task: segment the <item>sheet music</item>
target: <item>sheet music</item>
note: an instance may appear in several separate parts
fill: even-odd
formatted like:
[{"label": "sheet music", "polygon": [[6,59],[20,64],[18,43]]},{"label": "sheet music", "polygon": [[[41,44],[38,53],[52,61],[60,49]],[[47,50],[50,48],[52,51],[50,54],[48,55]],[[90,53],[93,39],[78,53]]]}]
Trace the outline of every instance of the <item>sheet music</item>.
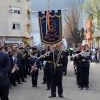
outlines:
[{"label": "sheet music", "polygon": [[84,57],[90,56],[90,52],[83,52],[82,55]]}]

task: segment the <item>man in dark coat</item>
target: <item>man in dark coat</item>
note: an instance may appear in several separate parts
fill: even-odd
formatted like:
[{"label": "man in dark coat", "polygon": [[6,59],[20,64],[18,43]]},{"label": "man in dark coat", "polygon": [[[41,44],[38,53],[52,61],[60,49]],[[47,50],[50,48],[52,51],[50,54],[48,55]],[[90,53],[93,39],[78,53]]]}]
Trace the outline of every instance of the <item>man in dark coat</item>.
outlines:
[{"label": "man in dark coat", "polygon": [[11,67],[9,57],[7,53],[0,51],[0,99],[3,100],[9,100],[8,97],[9,92],[9,88],[10,82],[8,76],[8,72],[10,71]]},{"label": "man in dark coat", "polygon": [[53,58],[53,62],[55,63],[51,64],[51,71],[50,69],[51,75],[51,96],[48,97],[50,98],[56,97],[56,84],[58,87],[58,94],[60,98],[64,98],[63,94],[63,90],[62,81],[63,74],[65,74],[66,66],[65,62],[66,64],[66,59],[65,52],[61,50],[61,43],[60,43],[56,45],[56,50],[53,51],[53,48],[52,50],[50,46],[50,51],[54,52],[53,53],[52,58]]}]

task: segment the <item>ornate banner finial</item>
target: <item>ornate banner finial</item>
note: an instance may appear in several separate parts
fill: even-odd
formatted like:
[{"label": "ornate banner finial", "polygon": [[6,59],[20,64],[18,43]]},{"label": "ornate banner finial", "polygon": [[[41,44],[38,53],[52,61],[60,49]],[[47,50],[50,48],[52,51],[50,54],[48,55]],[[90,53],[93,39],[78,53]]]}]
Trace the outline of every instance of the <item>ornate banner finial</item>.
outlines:
[{"label": "ornate banner finial", "polygon": [[48,8],[49,11],[50,9],[50,4],[51,4],[50,0],[47,0]]}]

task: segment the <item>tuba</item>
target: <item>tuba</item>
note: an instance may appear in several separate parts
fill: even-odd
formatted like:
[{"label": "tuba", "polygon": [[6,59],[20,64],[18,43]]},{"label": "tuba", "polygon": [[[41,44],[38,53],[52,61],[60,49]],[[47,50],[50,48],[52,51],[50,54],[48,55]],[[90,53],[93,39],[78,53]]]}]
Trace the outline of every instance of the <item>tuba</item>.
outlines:
[{"label": "tuba", "polygon": [[26,55],[26,54],[23,50],[21,54],[22,54],[22,59],[25,59]]},{"label": "tuba", "polygon": [[28,48],[29,47],[31,46],[25,41],[23,41],[24,43],[24,49]]}]

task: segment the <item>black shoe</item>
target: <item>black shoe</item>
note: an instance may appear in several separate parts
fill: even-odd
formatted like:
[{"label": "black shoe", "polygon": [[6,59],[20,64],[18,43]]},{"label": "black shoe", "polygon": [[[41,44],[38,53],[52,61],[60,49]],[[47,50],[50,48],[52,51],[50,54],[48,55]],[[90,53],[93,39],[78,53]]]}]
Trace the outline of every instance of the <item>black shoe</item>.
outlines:
[{"label": "black shoe", "polygon": [[77,82],[74,84],[79,84]]},{"label": "black shoe", "polygon": [[59,95],[60,98],[64,98],[64,96],[63,95]]},{"label": "black shoe", "polygon": [[89,90],[89,87],[86,87],[86,90]]},{"label": "black shoe", "polygon": [[37,87],[37,85],[34,85],[34,87]]},{"label": "black shoe", "polygon": [[53,98],[57,96],[56,95],[53,95],[49,96],[49,98]]},{"label": "black shoe", "polygon": [[26,82],[24,79],[22,82]]},{"label": "black shoe", "polygon": [[45,90],[50,90],[50,88],[48,88]]},{"label": "black shoe", "polygon": [[13,86],[17,86],[15,83]]},{"label": "black shoe", "polygon": [[42,83],[40,84],[47,84],[44,82]]},{"label": "black shoe", "polygon": [[32,87],[35,87],[33,84]]},{"label": "black shoe", "polygon": [[18,84],[23,84],[19,82]]},{"label": "black shoe", "polygon": [[82,86],[80,89],[81,90],[83,90]]},{"label": "black shoe", "polygon": [[64,74],[64,76],[67,76],[67,74]]},{"label": "black shoe", "polygon": [[80,88],[80,86],[77,87]]},{"label": "black shoe", "polygon": [[89,86],[86,86],[86,90],[89,90]]},{"label": "black shoe", "polygon": [[11,89],[12,86],[10,84],[9,88]]}]

